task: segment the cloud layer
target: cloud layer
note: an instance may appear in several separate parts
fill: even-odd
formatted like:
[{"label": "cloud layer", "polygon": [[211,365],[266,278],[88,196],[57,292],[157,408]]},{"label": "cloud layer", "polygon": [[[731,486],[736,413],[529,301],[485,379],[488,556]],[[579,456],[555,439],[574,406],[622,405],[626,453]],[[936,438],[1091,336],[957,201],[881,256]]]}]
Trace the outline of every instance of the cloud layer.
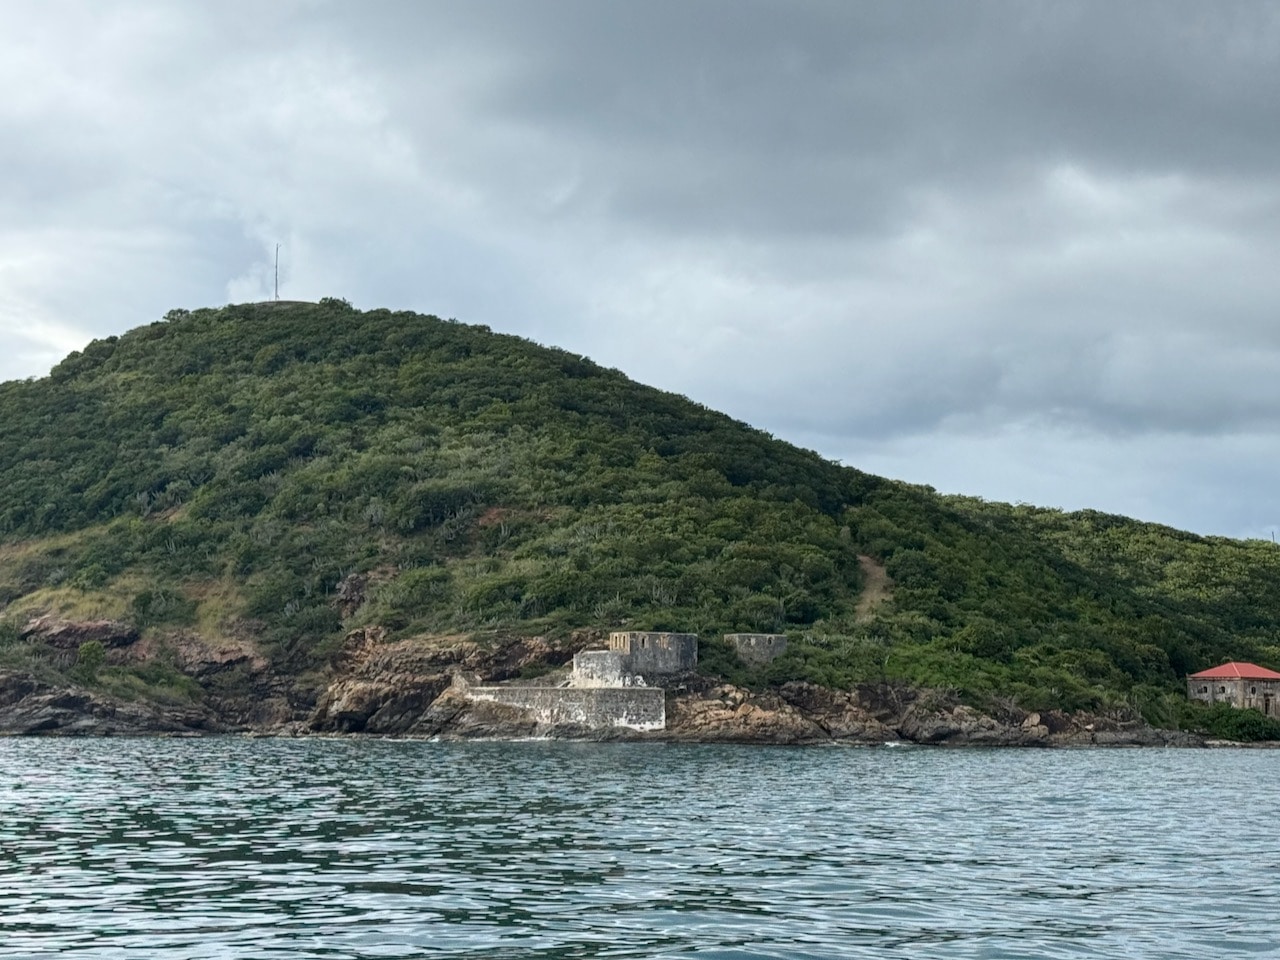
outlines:
[{"label": "cloud layer", "polygon": [[1207,532],[1262,536],[1280,523],[1280,496],[1268,481],[1280,466],[1280,173],[1274,104],[1280,101],[1280,12],[1266,2],[892,4],[734,0],[608,4],[593,2],[280,3],[15,2],[0,13],[0,251],[0,376],[40,375],[67,350],[182,307],[270,297],[273,247],[281,242],[283,295],[422,309],[562,345],[866,469],[992,498],[1114,510]]}]

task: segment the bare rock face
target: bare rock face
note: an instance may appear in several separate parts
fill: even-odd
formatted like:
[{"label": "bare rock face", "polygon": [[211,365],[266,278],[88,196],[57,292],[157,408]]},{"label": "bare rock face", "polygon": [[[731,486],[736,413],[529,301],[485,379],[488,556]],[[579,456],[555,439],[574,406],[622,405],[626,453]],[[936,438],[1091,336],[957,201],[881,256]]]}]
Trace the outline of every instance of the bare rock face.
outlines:
[{"label": "bare rock face", "polygon": [[352,573],[341,580],[335,587],[331,604],[344,620],[350,618],[364,605],[372,588],[394,578],[396,574],[393,568],[384,567],[365,573]]},{"label": "bare rock face", "polygon": [[[414,638],[388,643],[383,627],[368,627],[351,632],[334,659],[334,679],[320,697],[307,725],[320,732],[362,732],[388,734],[433,734],[441,730],[442,720],[454,704],[446,699],[434,714],[429,710],[450,686],[457,671],[479,674],[485,681],[502,681],[518,675],[522,669],[535,664],[564,663],[590,639],[584,634],[559,643],[539,637],[521,638],[486,646],[457,636]],[[511,736],[524,735],[521,721],[513,716]],[[479,716],[475,711],[455,711],[452,716],[462,723],[462,714]]]},{"label": "bare rock face", "polygon": [[446,734],[450,739],[506,739],[549,735],[524,711],[508,705],[485,701],[473,701],[451,686],[429,705],[416,719],[413,732],[420,735]]},{"label": "bare rock face", "polygon": [[160,661],[198,681],[204,692],[194,703],[124,701],[96,689],[64,682],[46,682],[21,673],[5,674],[0,699],[0,732],[7,734],[128,734],[225,731],[275,728],[296,720],[296,693],[289,680],[272,676],[269,664],[250,639],[224,639],[213,643],[190,631],[147,635],[144,640],[132,624],[108,619],[77,621],[51,616],[33,618],[19,633],[25,640],[45,646],[47,662],[66,668],[75,663],[78,651],[87,643],[98,642],[106,649],[105,665],[130,667]]},{"label": "bare rock face", "polygon": [[307,724],[316,731],[394,733],[405,732],[403,720],[397,721],[416,707],[420,714],[448,685],[447,667],[457,659],[465,658],[468,652],[461,641],[428,647],[411,642],[385,643],[386,630],[380,627],[358,629],[349,634],[334,659],[335,678],[321,695]]},{"label": "bare rock face", "polygon": [[343,619],[349,618],[364,604],[369,583],[368,574],[352,573],[339,582],[334,589],[332,604]]},{"label": "bare rock face", "polygon": [[1043,740],[1048,731],[1042,726],[1011,726],[965,705],[959,705],[931,708],[924,703],[907,710],[898,726],[899,734],[905,739],[924,744],[1004,745],[1023,744]]},{"label": "bare rock face", "polygon": [[829,735],[817,724],[779,696],[771,693],[756,694],[729,684],[723,684],[699,694],[695,693],[674,698],[668,705],[666,734],[671,738],[707,742],[742,742],[787,744],[816,742],[828,739]]},{"label": "bare rock face", "polygon": [[166,644],[172,652],[175,664],[182,672],[199,679],[237,668],[248,674],[261,674],[269,669],[269,662],[260,655],[254,645],[246,641],[236,640],[215,644],[210,643],[197,634],[189,632],[179,632],[166,637]]},{"label": "bare rock face", "polygon": [[779,690],[780,696],[821,728],[828,737],[836,740],[872,744],[892,742],[899,740],[898,731],[881,720],[882,710],[873,703],[867,702],[859,692],[834,690],[806,682],[793,681],[785,684]]},{"label": "bare rock face", "polygon": [[24,639],[37,641],[57,650],[76,650],[84,643],[94,641],[102,643],[108,649],[131,645],[139,639],[139,631],[131,624],[113,620],[72,621],[51,616],[42,616],[31,620],[20,630],[20,636]]},{"label": "bare rock face", "polygon": [[200,708],[159,708],[152,705],[120,701],[96,693],[46,684],[25,675],[0,673],[0,729],[9,734],[24,735],[86,735],[187,734],[217,732],[222,728],[216,718]]},{"label": "bare rock face", "polygon": [[1184,731],[1153,728],[1138,719],[1124,719],[1086,714],[1066,715],[1056,713],[1042,715],[1042,722],[1047,723],[1050,731],[1047,741],[1052,745],[1068,747],[1079,746],[1156,746],[1201,747],[1208,743],[1203,736]]},{"label": "bare rock face", "polygon": [[248,631],[242,636],[224,635],[211,639],[191,630],[174,630],[164,633],[149,633],[130,647],[107,651],[106,664],[132,666],[158,661],[168,664],[197,682],[203,691],[202,701],[226,729],[284,732],[308,713],[307,691],[298,689],[290,678],[276,675]]}]

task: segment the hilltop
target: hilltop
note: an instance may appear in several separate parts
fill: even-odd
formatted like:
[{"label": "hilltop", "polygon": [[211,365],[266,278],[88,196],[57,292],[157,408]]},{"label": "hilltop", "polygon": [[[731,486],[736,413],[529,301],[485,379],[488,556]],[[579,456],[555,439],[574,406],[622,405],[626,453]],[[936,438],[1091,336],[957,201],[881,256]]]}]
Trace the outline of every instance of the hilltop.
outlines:
[{"label": "hilltop", "polygon": [[[440,658],[443,649],[498,678],[555,669],[584,643],[612,628],[696,631],[703,674],[763,697],[789,687],[931,696],[994,716],[1076,711],[1171,726],[1188,721],[1179,678],[1228,658],[1280,665],[1280,553],[1269,543],[1209,538],[1090,511],[1072,513],[946,496],[835,464],[682,397],[641,385],[575,354],[449,320],[327,301],[171,311],[163,320],[87,345],[41,379],[0,384],[0,674],[0,707],[44,693],[172,720],[174,728],[305,724],[357,648]],[[785,631],[793,641],[782,659],[749,670],[715,638],[728,631]]]}]

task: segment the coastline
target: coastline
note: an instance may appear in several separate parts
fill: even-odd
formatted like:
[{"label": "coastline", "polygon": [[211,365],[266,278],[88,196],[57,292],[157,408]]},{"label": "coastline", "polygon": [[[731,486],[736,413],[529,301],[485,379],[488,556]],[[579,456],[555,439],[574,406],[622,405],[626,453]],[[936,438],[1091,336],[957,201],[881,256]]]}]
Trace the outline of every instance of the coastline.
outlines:
[{"label": "coastline", "polygon": [[172,705],[123,701],[95,691],[47,684],[25,675],[0,674],[0,736],[108,737],[115,736],[201,737],[205,736],[381,738],[462,741],[535,739],[592,742],[728,743],[759,746],[938,747],[961,749],[986,747],[1058,749],[1153,747],[1208,748],[1243,747],[1267,749],[1280,743],[1248,744],[1214,740],[1193,733],[1155,728],[1137,720],[1055,712],[991,716],[966,705],[946,701],[939,693],[882,686],[842,692],[795,681],[776,690],[754,691],[695,677],[681,690],[667,694],[667,728],[651,731],[540,723],[520,709],[498,703],[468,700],[437,678],[396,687],[336,680],[316,704],[221,701],[222,711],[209,703]]},{"label": "coastline", "polygon": [[[201,691],[191,699],[130,699],[109,694],[106,684],[79,685],[64,677],[0,671],[0,736],[101,736],[404,737],[463,741],[537,739],[624,742],[716,743],[788,746],[903,746],[1061,748],[1280,746],[1215,740],[1199,734],[1152,727],[1129,711],[1098,713],[1023,710],[1009,701],[985,712],[961,701],[953,692],[880,682],[841,691],[801,680],[750,689],[690,671],[665,683],[663,728],[646,730],[556,722],[508,704],[469,697],[463,675],[508,688],[554,688],[566,682],[574,655],[600,641],[599,634],[585,631],[561,638],[519,637],[490,643],[459,635],[388,640],[385,629],[374,626],[351,632],[322,673],[304,680],[275,672],[250,642],[214,649],[190,633],[170,643],[176,663]],[[110,651],[123,664],[158,655],[149,644],[135,643]]]}]

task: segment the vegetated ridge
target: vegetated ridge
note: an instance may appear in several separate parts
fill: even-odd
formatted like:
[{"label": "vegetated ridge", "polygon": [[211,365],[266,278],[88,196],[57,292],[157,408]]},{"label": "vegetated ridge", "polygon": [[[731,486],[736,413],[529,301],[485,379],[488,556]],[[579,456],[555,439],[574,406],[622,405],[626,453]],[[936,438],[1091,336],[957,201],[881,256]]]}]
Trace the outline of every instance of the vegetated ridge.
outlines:
[{"label": "vegetated ridge", "polygon": [[[796,704],[818,690],[853,698],[882,720],[905,702],[1025,724],[1032,713],[1213,729],[1218,720],[1182,701],[1184,674],[1232,658],[1280,665],[1280,553],[1270,543],[1210,538],[1091,511],[1072,513],[948,496],[837,465],[683,398],[638,384],[583,357],[477,327],[404,312],[360,311],[332,298],[317,305],[249,305],[184,312],[85,347],[40,379],[0,384],[0,726],[28,730],[144,728],[406,729],[438,693],[445,666],[467,665],[495,680],[553,670],[607,629],[696,631],[706,684],[688,695],[718,698],[740,715],[741,702]],[[789,652],[766,667],[748,670],[717,638],[730,631],[787,632]],[[401,680],[365,678],[360,708],[333,710],[333,682],[381,658]],[[98,718],[80,727],[66,719],[78,713]]]}]

